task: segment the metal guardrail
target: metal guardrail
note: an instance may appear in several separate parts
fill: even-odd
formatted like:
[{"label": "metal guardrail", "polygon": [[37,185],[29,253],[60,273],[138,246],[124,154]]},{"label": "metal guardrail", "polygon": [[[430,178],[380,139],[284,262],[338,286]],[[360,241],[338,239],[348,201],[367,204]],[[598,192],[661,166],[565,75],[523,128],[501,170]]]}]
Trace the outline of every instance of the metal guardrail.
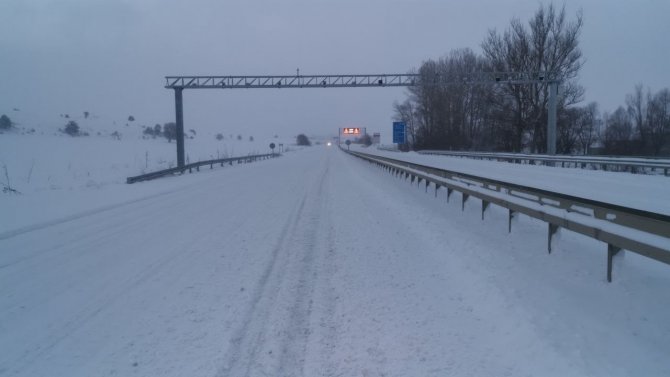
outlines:
[{"label": "metal guardrail", "polygon": [[341,150],[368,161],[379,166],[393,174],[408,179],[420,186],[424,181],[426,192],[431,183],[435,186],[435,196],[439,188],[447,188],[447,202],[454,190],[461,193],[463,211],[469,197],[479,198],[482,202],[481,213],[483,221],[485,212],[491,203],[508,209],[508,231],[511,232],[512,220],[518,212],[548,223],[548,235],[547,244],[548,252],[551,253],[552,238],[559,228],[564,228],[607,243],[607,280],[611,282],[613,257],[621,250],[627,250],[670,265],[670,216],[550,191],[476,176],[365,153]]},{"label": "metal guardrail", "polygon": [[633,173],[649,173],[653,174],[659,172],[666,176],[670,176],[670,159],[636,158],[608,157],[580,156],[560,156],[506,153],[472,152],[442,151],[438,150],[426,150],[417,152],[421,154],[428,154],[491,160],[541,165],[545,165],[566,167],[587,168],[591,167],[602,170],[619,171],[625,171]]},{"label": "metal guardrail", "polygon": [[271,154],[251,155],[220,159],[201,161],[184,165],[183,167],[177,167],[153,172],[127,178],[127,184],[154,179],[175,174],[182,174],[186,172],[192,173],[193,168],[199,171],[201,166],[210,165],[211,170],[215,164],[219,164],[222,166],[227,163],[231,165],[235,162],[240,163],[252,162],[261,159],[266,159],[280,156],[281,154],[273,153]]}]

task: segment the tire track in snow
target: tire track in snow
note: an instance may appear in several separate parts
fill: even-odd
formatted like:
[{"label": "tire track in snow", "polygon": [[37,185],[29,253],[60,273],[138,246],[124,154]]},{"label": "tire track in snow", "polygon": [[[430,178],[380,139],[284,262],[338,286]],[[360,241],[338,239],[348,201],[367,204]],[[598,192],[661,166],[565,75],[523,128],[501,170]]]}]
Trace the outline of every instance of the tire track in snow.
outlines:
[{"label": "tire track in snow", "polygon": [[[278,270],[285,266],[280,265],[286,261],[279,261],[279,254],[285,247],[287,236],[298,221],[304,207],[305,201],[304,196],[295,211],[289,217],[282,229],[281,235],[272,251],[270,260],[262,274],[252,296],[252,301],[244,316],[243,324],[234,332],[230,341],[231,347],[224,361],[224,365],[216,376],[248,376],[254,360],[261,344],[263,327],[279,288],[279,284],[268,284],[271,279],[276,283],[281,279],[283,273]],[[243,356],[248,359],[243,360]]]},{"label": "tire track in snow", "polygon": [[328,165],[326,165],[318,184],[316,194],[310,197],[318,202],[313,203],[308,214],[304,230],[300,230],[298,237],[293,244],[301,244],[301,252],[297,266],[299,270],[297,284],[293,289],[294,301],[290,309],[289,316],[290,320],[286,329],[286,334],[281,345],[281,354],[279,368],[279,376],[294,375],[300,376],[304,375],[304,367],[307,350],[308,339],[311,334],[310,324],[315,290],[319,277],[316,269],[323,250],[322,231],[322,217],[329,214],[324,211],[329,197],[328,193],[324,191],[325,182],[328,176]]},{"label": "tire track in snow", "polygon": [[318,277],[315,268],[320,241],[319,237],[320,223],[319,218],[322,213],[322,199],[328,196],[323,191],[328,172],[328,158],[315,181],[308,185],[295,209],[288,218],[272,251],[270,260],[259,280],[253,295],[253,299],[247,310],[242,323],[231,338],[231,345],[217,374],[218,377],[227,376],[286,375],[296,376],[303,375],[307,341],[311,332],[309,328],[315,282]]},{"label": "tire track in snow", "polygon": [[[50,336],[42,343],[12,362],[14,369],[18,371],[31,364],[37,359],[43,357],[65,340],[95,318],[108,307],[113,304],[144,283],[163,271],[166,266],[180,261],[185,262],[194,257],[197,248],[190,247],[205,235],[211,232],[205,219],[200,219],[199,222],[202,227],[198,233],[177,240],[174,249],[156,259],[144,263],[141,269],[129,277],[115,284],[113,292],[93,298],[84,305],[76,309],[71,317],[64,322],[60,323],[50,331]],[[116,227],[110,227],[90,239],[92,244],[72,248],[79,256],[90,251],[94,241],[98,239],[98,244],[107,244],[110,238],[118,237],[120,230]],[[124,215],[129,216],[144,211],[145,207],[134,207],[132,212]],[[65,270],[77,258],[77,254],[74,258],[70,258],[62,263]],[[57,282],[54,286],[78,284],[83,283],[78,280],[74,282]],[[160,211],[172,211],[175,209],[162,207],[156,205]],[[152,227],[161,228],[161,223],[155,223]],[[120,228],[125,229],[128,224],[119,224]],[[67,290],[63,287],[55,293]],[[79,233],[87,233],[84,229]],[[188,207],[185,203],[182,207]],[[240,223],[241,228],[244,223]],[[6,364],[4,360],[1,364]]]},{"label": "tire track in snow", "polygon": [[[41,251],[34,255],[36,264],[45,262],[44,258],[48,257],[47,263],[53,267],[54,274],[59,275],[63,271],[69,271],[84,258],[132,257],[132,251],[124,249],[123,253],[117,253],[114,247],[108,248],[103,252],[98,250],[99,246],[114,244],[114,240],[132,234],[138,234],[138,229],[141,229],[142,238],[147,241],[155,237],[162,238],[165,227],[173,222],[174,213],[197,213],[199,206],[185,200],[166,206],[164,201],[141,200],[123,211],[96,213],[95,221],[87,223],[82,226],[64,226],[72,229],[72,233],[65,231],[69,238],[74,239],[72,243],[59,241],[62,245],[54,247],[59,252],[54,254],[54,248],[39,249]],[[11,363],[13,370],[17,373],[37,360],[46,356],[60,344],[93,320],[101,313],[131,292],[165,270],[167,265],[182,264],[186,265],[199,249],[195,245],[208,234],[216,232],[220,225],[210,222],[207,217],[196,217],[192,222],[196,231],[185,236],[175,232],[175,242],[168,252],[140,262],[141,266],[131,276],[108,282],[110,290],[99,296],[91,297],[85,304],[72,310],[71,315],[63,321],[54,322],[58,327],[49,328],[49,336],[17,358],[5,360],[0,356],[0,365]],[[73,289],[83,283],[81,279],[75,280],[64,279],[51,281],[48,293],[59,295]],[[242,217],[230,234],[236,234],[241,229],[248,229],[251,217]],[[32,266],[11,266],[13,275],[29,274]],[[6,285],[1,287],[7,289],[16,289],[16,285]],[[12,282],[6,270],[2,278]],[[151,224],[142,229],[141,224]],[[43,228],[42,233],[51,231]],[[95,283],[100,285],[97,276]],[[80,275],[74,272],[75,277]]]},{"label": "tire track in snow", "polygon": [[0,232],[0,240],[9,239],[24,234],[74,221],[84,218],[119,209],[124,209],[127,207],[135,208],[137,203],[147,203],[152,206],[156,201],[170,202],[170,199],[181,196],[185,192],[189,192],[191,196],[195,196],[199,193],[208,194],[211,184],[215,185],[220,176],[213,176],[210,180],[193,182],[193,183],[160,192],[155,194],[147,195],[137,198],[88,210],[75,213],[70,215],[9,230]]},{"label": "tire track in snow", "polygon": [[183,187],[178,189],[164,192],[127,201],[101,207],[91,210],[84,211],[67,216],[48,221],[26,226],[16,229],[7,231],[0,233],[0,240],[8,239],[16,236],[69,222],[94,215],[106,212],[111,210],[120,209],[138,203],[154,199],[154,200],[158,200],[167,195],[177,193],[190,187]]}]

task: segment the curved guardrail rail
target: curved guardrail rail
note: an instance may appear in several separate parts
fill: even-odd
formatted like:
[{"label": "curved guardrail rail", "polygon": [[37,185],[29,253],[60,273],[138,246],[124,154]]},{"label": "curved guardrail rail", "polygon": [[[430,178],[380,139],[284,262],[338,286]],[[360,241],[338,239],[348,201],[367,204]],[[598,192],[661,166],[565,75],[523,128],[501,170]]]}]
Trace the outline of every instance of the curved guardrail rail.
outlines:
[{"label": "curved guardrail rail", "polygon": [[502,161],[520,163],[550,165],[556,166],[558,163],[563,167],[574,167],[581,168],[594,167],[602,170],[625,171],[636,173],[653,173],[660,172],[666,176],[670,176],[670,160],[667,159],[615,157],[571,156],[559,156],[507,153],[479,152],[466,152],[431,150],[424,150],[417,153],[424,154],[443,155],[447,156]]},{"label": "curved guardrail rail", "polygon": [[227,163],[231,165],[235,162],[240,163],[252,162],[261,159],[273,158],[281,155],[273,152],[272,154],[251,155],[220,159],[201,161],[184,165],[183,167],[177,167],[153,172],[127,178],[127,184],[130,184],[142,181],[150,180],[170,175],[179,174],[183,174],[188,170],[190,174],[194,168],[199,171],[201,166],[210,165],[211,170],[215,164],[219,164],[222,166]]},{"label": "curved guardrail rail", "polygon": [[548,223],[547,249],[551,253],[552,237],[559,228],[565,228],[607,243],[607,280],[611,282],[613,257],[621,250],[625,249],[670,265],[670,216],[550,191],[476,176],[408,162],[401,160],[342,149],[343,151],[377,165],[395,175],[403,177],[420,186],[423,181],[426,191],[432,183],[436,194],[440,188],[447,188],[447,201],[454,190],[461,193],[463,210],[467,200],[472,196],[482,201],[481,214],[483,220],[486,209],[493,203],[508,210],[508,231],[511,232],[512,220],[518,212]]}]

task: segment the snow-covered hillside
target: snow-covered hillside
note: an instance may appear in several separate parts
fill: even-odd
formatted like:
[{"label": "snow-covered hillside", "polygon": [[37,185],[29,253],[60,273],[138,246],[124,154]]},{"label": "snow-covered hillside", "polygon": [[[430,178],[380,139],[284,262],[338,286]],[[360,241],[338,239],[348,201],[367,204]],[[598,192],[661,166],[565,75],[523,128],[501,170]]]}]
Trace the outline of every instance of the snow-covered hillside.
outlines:
[{"label": "snow-covered hillside", "polygon": [[[114,120],[90,114],[87,118],[82,115],[57,116],[47,121],[33,118],[22,111],[9,112],[14,125],[13,129],[0,133],[0,188],[9,187],[17,191],[18,195],[0,194],[0,199],[9,216],[0,216],[0,232],[65,216],[69,213],[103,204],[105,197],[115,197],[126,201],[135,195],[125,187],[126,177],[176,166],[176,143],[160,136],[155,138],[144,134],[145,123],[140,120],[129,121],[125,119]],[[193,162],[201,160],[270,152],[269,143],[283,144],[285,152],[297,149],[294,136],[235,134],[220,132],[199,132],[188,131],[185,146],[187,161]],[[61,131],[70,120],[77,122],[81,132],[89,136],[70,136]],[[218,133],[222,133],[223,139],[216,139]]]}]

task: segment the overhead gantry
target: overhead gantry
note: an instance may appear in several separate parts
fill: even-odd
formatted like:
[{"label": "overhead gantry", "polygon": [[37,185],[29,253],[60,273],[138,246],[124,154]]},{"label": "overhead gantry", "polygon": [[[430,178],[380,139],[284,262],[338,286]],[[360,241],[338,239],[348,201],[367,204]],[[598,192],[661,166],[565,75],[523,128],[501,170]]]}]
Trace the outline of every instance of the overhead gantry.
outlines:
[{"label": "overhead gantry", "polygon": [[547,83],[549,88],[547,131],[547,150],[550,155],[556,154],[556,108],[558,88],[560,81],[558,75],[546,72],[483,72],[445,76],[437,75],[427,79],[419,74],[322,75],[300,75],[298,70],[296,75],[282,76],[166,76],[165,88],[174,90],[175,98],[177,154],[177,167],[183,167],[185,163],[184,154],[183,89],[261,89],[302,88],[359,88],[382,87],[408,87],[420,85],[433,86],[439,86],[459,84],[513,84],[518,85]]}]

